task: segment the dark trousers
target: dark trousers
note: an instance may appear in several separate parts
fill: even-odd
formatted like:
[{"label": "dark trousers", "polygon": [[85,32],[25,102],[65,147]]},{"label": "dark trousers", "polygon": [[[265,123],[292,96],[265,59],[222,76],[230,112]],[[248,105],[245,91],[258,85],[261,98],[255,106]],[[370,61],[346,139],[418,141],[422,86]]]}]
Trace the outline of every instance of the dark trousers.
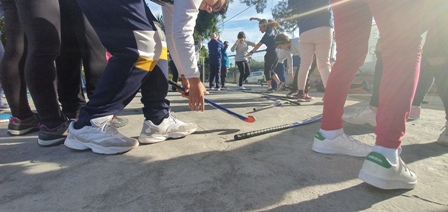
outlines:
[{"label": "dark trousers", "polygon": [[266,54],[264,58],[264,71],[265,77],[267,81],[271,80],[272,76],[273,75],[276,73],[274,72],[278,62],[277,63],[278,59],[276,54],[272,55],[270,55]]},{"label": "dark trousers", "polygon": [[[2,5],[5,11],[5,17],[8,39],[14,40],[13,44],[17,47],[7,47],[4,61],[11,59],[15,62],[3,66],[2,71],[2,81],[7,99],[11,104],[14,116],[21,117],[25,117],[25,114],[20,113],[25,112],[29,118],[29,113],[27,103],[22,102],[26,97],[26,90],[24,87],[27,85],[33,99],[34,104],[43,124],[50,128],[55,127],[65,121],[65,117],[62,115],[57,98],[56,85],[56,71],[54,63],[60,52],[60,13],[58,0],[41,0],[37,1],[17,0],[2,0]],[[20,72],[22,63],[24,71],[26,85],[21,77],[17,76],[17,72]],[[7,52],[16,49],[20,50],[17,52]],[[24,63],[18,62],[26,57]],[[27,48],[27,53],[25,54],[24,48]],[[25,35],[27,42],[25,47]],[[13,86],[12,83],[18,83]]]},{"label": "dark trousers", "polygon": [[[90,124],[90,120],[96,118],[119,113],[134,97],[141,86],[142,96],[141,101],[144,105],[143,112],[146,119],[158,124],[169,115],[169,101],[165,99],[168,91],[168,68],[167,55],[161,54],[163,46],[162,38],[159,34],[161,30],[155,33],[155,19],[144,0],[135,1],[119,0],[78,0],[80,6],[95,30],[102,43],[113,56],[109,61],[94,93],[87,104],[81,108],[78,121],[74,124],[77,129]],[[146,45],[136,45],[141,43]]]},{"label": "dark trousers", "polygon": [[247,61],[239,61],[235,63],[238,67],[240,73],[239,80],[239,86],[242,86],[244,81],[245,81],[250,74],[250,67]]},{"label": "dark trousers", "polygon": [[58,76],[58,87],[59,101],[61,104],[63,113],[70,118],[76,118],[78,112],[81,106],[85,105],[86,101],[82,88],[81,79],[81,67],[84,68],[86,83],[86,91],[88,98],[92,95],[97,85],[106,66],[106,50],[101,43],[93,28],[85,17],[78,5],[77,0],[59,0],[61,13],[61,53],[57,59],[56,64]]},{"label": "dark trousers", "polygon": [[209,82],[210,88],[215,87],[217,88],[221,86],[220,74],[221,70],[221,60],[219,59],[212,59],[212,57],[209,61],[210,67],[210,73]]},{"label": "dark trousers", "polygon": [[220,78],[221,82],[221,87],[224,87],[225,85],[227,73],[228,70],[226,66],[224,65],[226,64],[222,64],[221,69],[221,75],[220,73],[221,79]]},{"label": "dark trousers", "polygon": [[0,64],[0,77],[3,90],[11,110],[12,116],[16,117],[20,119],[25,119],[31,117],[33,114],[28,103],[27,92],[27,88],[24,71],[24,65],[27,51],[24,32],[20,24],[17,9],[16,2],[12,0],[3,0],[1,1],[4,12],[5,33],[8,40],[5,46],[5,50],[4,55]]}]

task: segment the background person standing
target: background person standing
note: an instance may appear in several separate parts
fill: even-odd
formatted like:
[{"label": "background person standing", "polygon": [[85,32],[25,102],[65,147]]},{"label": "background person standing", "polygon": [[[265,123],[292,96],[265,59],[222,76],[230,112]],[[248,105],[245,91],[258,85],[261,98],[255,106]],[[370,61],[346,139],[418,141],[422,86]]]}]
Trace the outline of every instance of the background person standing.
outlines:
[{"label": "background person standing", "polygon": [[210,72],[209,83],[210,89],[220,90],[221,88],[221,74],[222,50],[224,47],[223,43],[220,41],[216,33],[211,33],[210,37],[211,39],[208,44],[209,58]]}]

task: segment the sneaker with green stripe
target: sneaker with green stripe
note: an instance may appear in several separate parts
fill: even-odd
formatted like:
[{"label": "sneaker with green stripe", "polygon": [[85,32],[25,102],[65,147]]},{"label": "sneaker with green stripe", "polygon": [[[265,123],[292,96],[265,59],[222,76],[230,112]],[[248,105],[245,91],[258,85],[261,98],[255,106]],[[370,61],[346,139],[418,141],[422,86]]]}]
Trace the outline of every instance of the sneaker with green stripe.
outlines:
[{"label": "sneaker with green stripe", "polygon": [[337,154],[353,156],[358,157],[365,157],[371,151],[372,147],[357,140],[349,136],[344,133],[340,135],[334,139],[327,139],[318,131],[315,135],[312,150],[319,153],[328,154]]},{"label": "sneaker with green stripe", "polygon": [[362,180],[367,183],[371,185],[385,190],[400,189],[414,189],[417,182],[417,177],[415,173],[409,169],[400,157],[397,164],[391,164],[389,160],[381,154],[377,152],[370,152],[366,157],[364,161],[363,165],[358,176]]}]

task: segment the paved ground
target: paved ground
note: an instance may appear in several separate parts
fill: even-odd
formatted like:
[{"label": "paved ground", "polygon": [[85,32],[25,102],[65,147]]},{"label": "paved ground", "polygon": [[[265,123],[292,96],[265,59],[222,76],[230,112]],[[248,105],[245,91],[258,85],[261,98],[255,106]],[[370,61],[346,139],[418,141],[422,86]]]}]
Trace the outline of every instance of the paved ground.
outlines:
[{"label": "paved ground", "polygon": [[[89,151],[74,151],[62,146],[43,148],[37,145],[37,132],[26,136],[14,137],[8,136],[5,129],[8,124],[0,124],[0,211],[221,211],[415,211],[448,211],[448,148],[435,143],[444,125],[444,114],[439,97],[426,97],[430,104],[425,104],[420,121],[408,122],[407,133],[404,138],[402,158],[417,173],[419,182],[414,190],[383,191],[363,183],[356,177],[364,159],[342,156],[315,154],[311,149],[314,133],[321,126],[317,123],[238,141],[233,140],[234,134],[290,123],[320,114],[322,110],[321,99],[299,106],[284,106],[249,114],[257,118],[256,123],[248,124],[209,106],[206,112],[189,112],[185,100],[176,93],[170,92],[168,98],[172,103],[172,108],[178,118],[185,121],[198,123],[199,128],[196,133],[183,139],[171,140],[152,145],[143,145],[125,154],[108,156],[95,154]],[[237,112],[248,115],[252,108],[272,104],[270,100],[259,98],[259,94],[244,93],[240,91],[212,91],[208,98]],[[134,138],[139,135],[143,121],[140,111],[141,105],[138,96],[121,114],[130,120],[129,125],[119,129],[123,133]],[[374,144],[373,129],[367,126],[347,125],[345,132],[369,144]],[[366,104],[369,97],[365,95],[351,95],[347,103],[347,111],[353,111]],[[254,85],[252,91],[266,89]],[[322,96],[321,92],[312,94],[316,96]]]}]

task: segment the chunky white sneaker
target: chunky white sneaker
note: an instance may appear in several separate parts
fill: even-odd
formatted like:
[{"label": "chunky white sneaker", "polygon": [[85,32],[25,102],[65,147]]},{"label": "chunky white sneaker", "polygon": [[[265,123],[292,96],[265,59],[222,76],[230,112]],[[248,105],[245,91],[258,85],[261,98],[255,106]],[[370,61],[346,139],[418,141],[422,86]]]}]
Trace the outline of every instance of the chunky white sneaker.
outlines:
[{"label": "chunky white sneaker", "polygon": [[365,182],[376,187],[387,190],[394,189],[411,189],[415,188],[417,182],[417,178],[416,174],[409,169],[404,162],[399,158],[398,164],[391,164],[388,159],[381,154],[376,152],[372,152],[367,155],[359,174],[358,177]]},{"label": "chunky white sneaker", "polygon": [[349,136],[344,133],[333,140],[327,139],[318,131],[315,135],[312,150],[319,153],[328,154],[337,154],[353,156],[358,157],[364,157],[371,151],[372,147],[357,140]]},{"label": "chunky white sneaker", "polygon": [[245,90],[246,88],[244,86],[240,86],[239,89],[240,90]]},{"label": "chunky white sneaker", "polygon": [[448,146],[448,130],[447,132],[448,121],[447,121],[444,128],[445,128],[443,132],[440,135],[437,141],[439,144],[446,145]]},{"label": "chunky white sneaker", "polygon": [[84,150],[91,149],[93,152],[101,154],[116,154],[126,152],[138,146],[139,144],[137,140],[132,138],[129,138],[119,133],[116,128],[110,126],[110,122],[114,115],[108,115],[110,116],[101,117],[90,120],[92,126],[85,126],[80,129],[74,129],[74,123],[76,122],[71,122],[69,128],[69,134],[68,134],[64,144],[68,147],[72,149],[80,150]]},{"label": "chunky white sneaker", "polygon": [[165,140],[169,138],[181,138],[193,133],[197,130],[197,125],[193,123],[185,123],[175,118],[171,112],[168,118],[166,118],[158,125],[153,124],[151,120],[145,120],[141,133],[138,139],[140,143],[148,144],[149,143],[157,143]]},{"label": "chunky white sneaker", "polygon": [[347,123],[359,125],[367,124],[373,127],[377,126],[376,125],[376,113],[371,110],[369,106],[367,106],[357,111],[353,114],[344,114],[342,117],[343,121],[347,122]]}]

